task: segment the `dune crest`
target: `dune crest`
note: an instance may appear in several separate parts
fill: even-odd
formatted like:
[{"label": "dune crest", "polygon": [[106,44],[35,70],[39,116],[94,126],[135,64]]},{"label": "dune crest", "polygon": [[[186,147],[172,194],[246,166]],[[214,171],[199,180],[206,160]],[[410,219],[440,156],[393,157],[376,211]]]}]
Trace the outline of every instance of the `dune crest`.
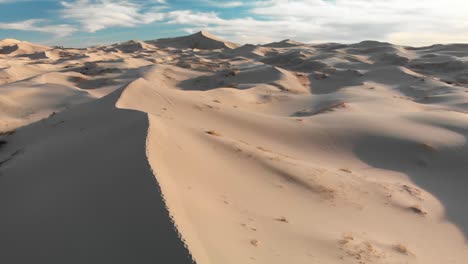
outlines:
[{"label": "dune crest", "polygon": [[263,47],[278,48],[286,48],[300,46],[305,44],[289,39],[286,39],[279,42],[275,42],[262,45]]},{"label": "dune crest", "polygon": [[159,47],[171,47],[181,49],[187,48],[194,49],[208,50],[219,49],[233,49],[238,47],[238,45],[234,43],[224,40],[205,31],[201,31],[194,34],[188,36],[172,38],[160,39],[147,42],[155,45]]},{"label": "dune crest", "polygon": [[31,43],[25,41],[21,41],[14,39],[2,39],[4,40],[0,40],[0,56],[5,55],[11,56],[16,55],[18,55],[31,54],[39,52],[43,52],[51,48],[44,46]]}]

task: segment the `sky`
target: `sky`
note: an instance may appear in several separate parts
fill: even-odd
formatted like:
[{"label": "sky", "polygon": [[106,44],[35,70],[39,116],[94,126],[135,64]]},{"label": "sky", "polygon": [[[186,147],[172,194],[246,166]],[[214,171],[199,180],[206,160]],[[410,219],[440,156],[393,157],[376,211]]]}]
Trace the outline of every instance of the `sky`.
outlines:
[{"label": "sky", "polygon": [[13,38],[48,45],[58,45],[79,47],[113,43],[134,39],[145,40],[186,35],[203,30],[241,44],[249,43],[256,44],[291,39],[307,43],[333,42],[352,43],[367,40],[385,41],[397,44],[419,46],[441,43],[468,43],[468,0],[299,0],[133,0],[0,0],[0,39]]}]

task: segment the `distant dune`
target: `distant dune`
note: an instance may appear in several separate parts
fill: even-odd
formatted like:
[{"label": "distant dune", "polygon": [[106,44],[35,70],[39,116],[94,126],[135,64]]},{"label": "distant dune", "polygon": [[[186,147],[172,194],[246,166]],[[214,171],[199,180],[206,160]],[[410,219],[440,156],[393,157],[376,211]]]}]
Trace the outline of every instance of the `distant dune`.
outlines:
[{"label": "distant dune", "polygon": [[0,40],[0,55],[14,55],[31,54],[35,53],[42,52],[48,49],[48,47],[43,46],[23,41],[19,41],[14,39],[3,39],[5,40]]},{"label": "distant dune", "polygon": [[288,40],[261,45],[238,45],[202,31],[188,36],[147,41],[131,41],[82,49],[43,46],[11,39],[0,41],[0,212],[0,263],[17,264],[109,263],[236,264],[242,263],[293,264],[323,263],[410,264],[468,263],[468,212],[465,205],[468,200],[468,44],[437,45],[415,48],[374,41],[366,41],[349,45],[333,43],[309,44]]},{"label": "distant dune", "polygon": [[185,48],[194,49],[200,49],[204,50],[221,49],[225,48],[229,49],[233,49],[238,47],[238,45],[224,40],[204,31],[200,31],[200,32],[187,36],[173,38],[159,39],[155,41],[148,42],[160,47],[171,47],[181,49],[187,49]]}]

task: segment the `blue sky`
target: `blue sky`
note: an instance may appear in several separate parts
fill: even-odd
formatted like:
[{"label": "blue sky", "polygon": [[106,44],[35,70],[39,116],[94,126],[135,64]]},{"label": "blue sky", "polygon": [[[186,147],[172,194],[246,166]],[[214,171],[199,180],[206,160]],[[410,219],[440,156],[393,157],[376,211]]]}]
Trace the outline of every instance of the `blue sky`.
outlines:
[{"label": "blue sky", "polygon": [[438,43],[468,42],[468,0],[431,0],[419,1],[397,0],[225,0],[145,0],[0,0],[0,38],[12,38],[50,45],[83,46],[111,43],[133,39],[140,39],[144,40],[183,35],[201,30],[206,30],[238,43],[262,43],[289,38],[305,42],[343,42],[347,43],[370,39],[417,46]]}]

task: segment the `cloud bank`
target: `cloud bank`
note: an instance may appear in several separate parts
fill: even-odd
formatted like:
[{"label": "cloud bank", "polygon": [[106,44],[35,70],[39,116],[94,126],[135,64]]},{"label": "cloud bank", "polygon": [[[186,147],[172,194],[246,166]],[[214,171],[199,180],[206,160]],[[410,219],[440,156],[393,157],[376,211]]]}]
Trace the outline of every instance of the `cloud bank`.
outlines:
[{"label": "cloud bank", "polygon": [[[196,11],[192,9],[174,7],[170,0],[154,0],[150,1],[132,0],[75,0],[61,2],[61,8],[57,13],[63,23],[52,25],[43,20],[29,20],[12,23],[0,23],[0,28],[45,32],[60,36],[66,36],[78,31],[93,33],[104,29],[116,27],[136,27],[149,24],[162,25],[176,25],[188,32],[193,32],[204,29],[241,43],[251,43],[266,42],[289,38],[307,42],[355,42],[367,39],[373,39],[413,45],[423,45],[438,42],[468,42],[468,0],[429,0],[423,1],[389,0],[270,0],[244,1],[216,1],[208,0],[196,1],[192,3],[219,9],[228,9],[245,8],[242,16],[224,18],[222,14],[205,9]],[[7,2],[10,0],[0,0],[0,2]]]}]

